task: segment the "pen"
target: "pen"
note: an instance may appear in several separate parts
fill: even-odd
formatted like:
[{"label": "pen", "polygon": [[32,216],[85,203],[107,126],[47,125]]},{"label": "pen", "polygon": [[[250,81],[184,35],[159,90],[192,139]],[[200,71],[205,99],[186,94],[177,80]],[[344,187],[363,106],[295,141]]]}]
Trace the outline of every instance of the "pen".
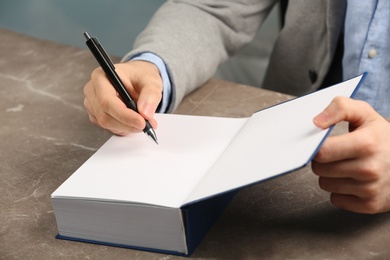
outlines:
[{"label": "pen", "polygon": [[[103,70],[106,74],[112,84],[127,107],[138,113],[138,109],[136,104],[126,89],[116,72],[114,65],[108,55],[105,51],[102,46],[97,39],[98,38],[93,37],[91,38],[89,34],[85,31],[84,35],[86,39],[86,44],[100,65]],[[158,144],[157,137],[155,132],[148,120],[145,119],[146,125],[143,131],[147,135]]]}]

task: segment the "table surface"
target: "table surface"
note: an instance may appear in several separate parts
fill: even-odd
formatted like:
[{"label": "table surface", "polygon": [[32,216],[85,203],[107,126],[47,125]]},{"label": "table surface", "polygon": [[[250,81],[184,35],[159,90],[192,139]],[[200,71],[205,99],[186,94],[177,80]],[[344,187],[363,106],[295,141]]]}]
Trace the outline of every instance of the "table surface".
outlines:
[{"label": "table surface", "polygon": [[[54,213],[50,201],[50,194],[98,149],[112,135],[90,123],[84,109],[82,88],[89,78],[91,72],[97,65],[89,51],[32,38],[6,30],[0,29],[0,148],[0,195],[0,259],[177,259],[182,257],[55,239],[57,230]],[[255,258],[274,259],[390,259],[390,218],[388,213],[376,215],[362,215],[339,210],[329,204],[329,194],[319,190],[317,177],[307,167],[299,171],[240,190],[229,206],[203,240],[191,257],[195,259],[251,259]],[[175,113],[198,115],[238,117],[249,116],[255,111],[286,100],[291,96],[214,79],[186,97]],[[346,126],[336,127],[335,134],[344,132]]]}]

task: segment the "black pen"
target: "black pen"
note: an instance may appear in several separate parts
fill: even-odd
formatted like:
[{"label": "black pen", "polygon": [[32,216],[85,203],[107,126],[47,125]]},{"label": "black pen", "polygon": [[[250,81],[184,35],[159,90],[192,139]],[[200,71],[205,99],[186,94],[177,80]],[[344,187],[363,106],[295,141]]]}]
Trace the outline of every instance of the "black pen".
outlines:
[{"label": "black pen", "polygon": [[[92,39],[86,31],[84,35],[86,39],[86,43],[92,53],[109,79],[123,101],[127,107],[138,113],[138,109],[136,104],[134,100],[133,100],[120,79],[115,70],[114,65],[108,55],[105,51],[102,46],[99,42],[94,36]],[[145,119],[146,125],[143,131],[145,133],[153,140],[158,144],[156,134],[154,130],[148,120]]]}]

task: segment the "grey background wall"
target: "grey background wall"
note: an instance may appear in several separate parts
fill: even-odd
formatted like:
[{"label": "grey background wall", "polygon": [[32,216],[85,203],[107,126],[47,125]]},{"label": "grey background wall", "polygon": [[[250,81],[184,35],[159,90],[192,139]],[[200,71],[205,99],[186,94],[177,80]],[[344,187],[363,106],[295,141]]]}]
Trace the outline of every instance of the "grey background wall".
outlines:
[{"label": "grey background wall", "polygon": [[[0,27],[23,33],[40,38],[75,46],[86,49],[83,32],[87,31],[92,35],[97,36],[103,44],[110,55],[122,56],[131,49],[136,36],[144,29],[152,15],[164,1],[160,0],[54,0],[0,0]],[[216,76],[228,80],[251,85],[260,86],[262,81],[265,69],[268,63],[268,57],[280,26],[278,7],[276,7],[259,32],[254,42],[246,47],[219,68]],[[0,48],[1,46],[1,34],[0,36]]]}]

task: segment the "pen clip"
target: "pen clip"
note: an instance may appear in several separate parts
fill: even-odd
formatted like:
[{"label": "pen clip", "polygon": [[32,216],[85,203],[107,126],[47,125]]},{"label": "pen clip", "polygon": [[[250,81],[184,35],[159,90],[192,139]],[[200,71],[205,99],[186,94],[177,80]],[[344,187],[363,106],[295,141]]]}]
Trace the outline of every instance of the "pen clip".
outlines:
[{"label": "pen clip", "polygon": [[111,68],[113,70],[115,70],[114,64],[112,62],[110,58],[100,43],[97,38],[92,38],[94,41],[98,49],[101,53],[103,57]]}]

